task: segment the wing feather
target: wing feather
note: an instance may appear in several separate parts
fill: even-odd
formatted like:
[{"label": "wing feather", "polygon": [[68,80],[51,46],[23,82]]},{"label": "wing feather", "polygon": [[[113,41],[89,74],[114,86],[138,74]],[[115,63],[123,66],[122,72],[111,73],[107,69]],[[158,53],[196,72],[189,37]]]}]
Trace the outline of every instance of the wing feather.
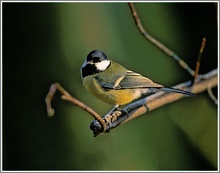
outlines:
[{"label": "wing feather", "polygon": [[140,74],[136,73],[132,71],[128,71],[125,76],[121,81],[119,84],[120,85],[122,89],[127,89],[144,88],[151,88],[158,87],[162,87],[164,86],[155,83],[151,80],[149,78],[145,77]]},{"label": "wing feather", "polygon": [[115,77],[113,77],[114,81],[107,83],[105,83],[97,78],[96,79],[99,84],[106,90],[110,90],[112,89],[116,90],[121,89],[128,89],[145,88],[159,88],[164,86],[155,83],[151,80],[150,79],[143,76],[135,72],[131,71],[127,71],[124,75]]}]

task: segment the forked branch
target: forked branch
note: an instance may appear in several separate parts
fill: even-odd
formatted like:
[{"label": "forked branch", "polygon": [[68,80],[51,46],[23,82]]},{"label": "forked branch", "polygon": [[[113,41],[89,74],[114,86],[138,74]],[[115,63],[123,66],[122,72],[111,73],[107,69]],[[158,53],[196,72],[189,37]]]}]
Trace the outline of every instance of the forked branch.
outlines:
[{"label": "forked branch", "polygon": [[66,101],[68,101],[72,103],[72,104],[77,106],[83,109],[93,116],[102,126],[104,132],[106,130],[106,126],[101,117],[98,113],[97,113],[91,108],[82,102],[72,96],[58,83],[53,83],[55,84],[52,84],[48,93],[45,99],[46,104],[47,108],[48,116],[50,117],[54,116],[55,111],[54,110],[51,105],[52,100],[57,89],[62,95],[61,98]]},{"label": "forked branch", "polygon": [[131,12],[133,16],[133,18],[137,27],[142,35],[149,41],[160,49],[169,56],[176,60],[180,65],[180,66],[186,70],[193,76],[195,74],[194,70],[191,69],[180,57],[168,48],[163,44],[150,35],[144,28],[139,17],[137,12],[135,8],[133,3],[129,2],[128,4],[130,8]]}]

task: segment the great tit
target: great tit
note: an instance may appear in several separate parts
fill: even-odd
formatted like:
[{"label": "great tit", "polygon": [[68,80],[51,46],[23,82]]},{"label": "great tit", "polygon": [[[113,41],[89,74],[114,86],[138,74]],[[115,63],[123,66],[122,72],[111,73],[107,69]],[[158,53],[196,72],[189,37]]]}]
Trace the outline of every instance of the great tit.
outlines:
[{"label": "great tit", "polygon": [[86,59],[81,68],[81,73],[82,83],[87,90],[99,99],[107,103],[114,105],[114,109],[121,105],[125,105],[139,98],[143,95],[148,95],[157,92],[161,91],[166,92],[174,92],[190,96],[194,96],[196,95],[190,92],[172,88],[168,88],[154,82],[148,78],[141,75],[133,71],[131,71],[113,61],[108,59],[106,55],[100,50],[93,50],[88,54]]}]

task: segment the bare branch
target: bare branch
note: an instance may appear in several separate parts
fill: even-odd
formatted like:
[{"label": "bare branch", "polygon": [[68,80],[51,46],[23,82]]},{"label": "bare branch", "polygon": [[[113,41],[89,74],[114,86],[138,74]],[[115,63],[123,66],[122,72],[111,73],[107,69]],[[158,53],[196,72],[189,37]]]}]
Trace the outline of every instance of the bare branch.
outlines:
[{"label": "bare branch", "polygon": [[101,117],[98,113],[97,113],[91,108],[80,101],[76,99],[72,96],[58,83],[53,83],[55,84],[52,84],[48,93],[45,99],[46,104],[47,108],[48,116],[51,117],[53,116],[55,112],[51,105],[51,102],[53,98],[54,93],[55,95],[56,90],[59,90],[63,95],[61,97],[63,100],[68,101],[77,106],[83,109],[93,116],[102,126],[103,129],[101,130],[105,131],[106,127],[106,126]]},{"label": "bare branch", "polygon": [[[118,126],[119,125],[148,112],[158,108],[167,104],[172,103],[185,97],[184,95],[175,93],[168,93],[158,92],[128,105],[124,108],[120,110],[113,111],[111,115],[107,117],[104,116],[103,119],[106,123],[106,132],[110,132],[110,130]],[[219,70],[215,69],[206,74],[205,73],[201,79],[201,77],[196,79],[194,84],[195,85],[191,86],[191,81],[186,82],[175,86],[172,88],[175,88],[190,91],[198,94],[208,89],[206,88],[212,88],[217,86],[217,75],[218,71]],[[90,127],[93,132],[94,136],[96,136],[101,133],[102,133],[102,129],[98,130],[101,126],[95,121],[93,121],[90,126]],[[107,123],[111,120],[111,124]],[[106,121],[108,118],[108,122]]]},{"label": "bare branch", "polygon": [[151,34],[147,33],[142,24],[135,8],[133,4],[133,3],[130,2],[128,3],[134,19],[135,23],[136,24],[138,28],[141,33],[145,38],[156,46],[168,55],[172,57],[174,59],[179,63],[181,67],[188,71],[193,77],[194,75],[195,71],[191,69],[179,56],[169,49],[163,44],[161,43],[150,35]]},{"label": "bare branch", "polygon": [[201,57],[205,46],[206,40],[204,37],[202,40],[201,48],[200,49],[198,58],[196,64],[196,68],[194,76],[194,81],[197,77],[199,72]]},{"label": "bare branch", "polygon": [[[191,81],[186,82],[175,86],[172,88],[176,88],[184,90],[190,91],[196,94],[203,92],[209,88],[217,87],[218,83],[217,77],[218,71],[219,70],[215,69],[206,74],[204,74],[202,78],[197,78],[193,86],[191,86]],[[173,102],[181,99],[185,97],[185,96],[181,94],[171,93],[157,93],[136,102],[138,108],[143,102],[144,103],[143,105],[148,108],[146,111],[151,111],[157,108],[162,106]],[[136,113],[126,120],[127,121],[141,115],[142,114],[146,112],[140,112],[140,110],[138,114]],[[129,109],[131,108],[129,107],[133,105],[130,105],[125,109]]]}]

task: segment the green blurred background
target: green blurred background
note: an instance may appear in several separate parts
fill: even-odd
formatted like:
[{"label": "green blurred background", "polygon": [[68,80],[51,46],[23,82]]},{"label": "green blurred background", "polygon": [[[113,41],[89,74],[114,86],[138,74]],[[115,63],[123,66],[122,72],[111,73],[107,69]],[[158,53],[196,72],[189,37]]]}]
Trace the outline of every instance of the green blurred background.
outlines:
[{"label": "green blurred background", "polygon": [[[54,118],[48,118],[44,100],[51,84],[58,81],[70,93],[96,110],[99,114],[103,115],[112,107],[95,98],[82,87],[80,76],[80,68],[87,54],[94,49],[102,50],[112,59],[131,69],[149,77],[155,81],[166,86],[172,86],[191,79],[190,75],[173,60],[142,37],[135,25],[127,3],[15,3],[3,2],[3,116],[3,170],[216,170],[218,163],[217,156],[218,140],[217,107],[206,92],[199,94],[197,98],[186,98],[139,117],[113,130],[108,134],[104,134],[94,138],[89,128],[90,123],[93,119],[89,114],[77,107],[60,99],[60,94],[56,94],[53,103],[56,112]],[[213,3],[135,3],[136,8],[147,31],[185,60],[194,69],[202,38],[206,36],[207,42],[201,61],[200,73],[206,73],[217,67],[217,5]],[[217,95],[217,88],[213,88],[214,94]]]}]

